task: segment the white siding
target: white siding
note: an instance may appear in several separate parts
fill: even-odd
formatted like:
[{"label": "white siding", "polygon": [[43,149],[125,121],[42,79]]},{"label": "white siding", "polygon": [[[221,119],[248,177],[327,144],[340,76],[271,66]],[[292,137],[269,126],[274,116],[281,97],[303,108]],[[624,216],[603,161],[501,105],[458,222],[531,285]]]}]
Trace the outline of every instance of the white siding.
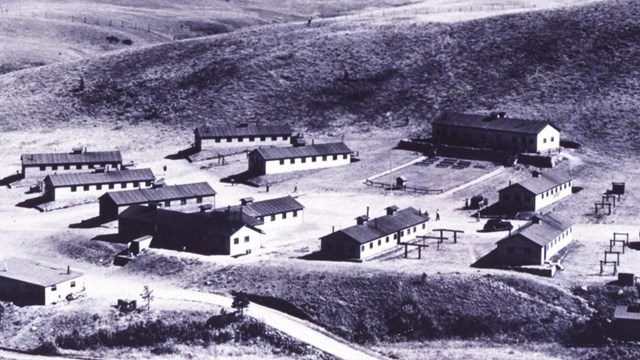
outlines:
[{"label": "white siding", "polygon": [[304,210],[299,210],[295,212],[295,217],[293,211],[271,215],[266,216],[259,219],[263,220],[264,224],[258,227],[264,230],[268,230],[282,227],[295,226],[299,225],[303,223],[304,215]]},{"label": "white siding", "polygon": [[246,149],[258,147],[275,146],[289,146],[291,142],[291,136],[277,136],[275,141],[271,136],[262,137],[258,136],[253,137],[253,141],[251,141],[251,137],[244,137],[234,137],[218,139],[201,139],[200,146],[201,149],[239,148],[246,148]]},{"label": "white siding", "polygon": [[[359,258],[360,260],[364,260],[391,250],[397,246],[398,246],[398,239],[393,237],[396,234],[391,234],[360,245]],[[418,236],[425,236],[429,231],[428,221],[409,228],[403,229],[399,241],[404,242],[413,240]]]},{"label": "white siding", "polygon": [[550,125],[548,125],[537,135],[537,141],[536,152],[543,152],[556,149],[560,147],[560,132]]},{"label": "white siding", "polygon": [[[55,170],[53,165],[44,166],[44,170],[42,170],[40,166],[27,166],[23,167],[23,173],[25,177],[40,177],[44,178],[48,175],[57,174],[63,174],[85,172],[92,172],[97,167],[104,167],[109,170],[121,169],[120,163],[100,163],[91,167],[87,164],[80,165],[78,169],[78,165],[56,165]],[[111,166],[115,164],[117,166]]]},{"label": "white siding", "polygon": [[272,160],[266,161],[266,165],[265,170],[266,174],[271,174],[291,172],[295,171],[316,169],[341,166],[350,164],[352,155],[348,154],[335,155],[336,159],[334,161],[334,155],[319,156],[312,157],[310,156],[302,158],[297,158],[278,160]]},{"label": "white siding", "polygon": [[127,187],[122,188],[122,183],[113,184],[113,188],[110,188],[110,184],[102,184],[100,189],[97,188],[101,185],[87,185],[89,190],[85,190],[85,186],[81,185],[75,187],[75,191],[72,191],[73,187],[58,187],[53,189],[54,193],[54,200],[76,199],[83,198],[98,197],[108,192],[137,189],[140,188],[150,188],[153,181],[150,181],[148,186],[146,181],[139,181],[137,187],[134,187],[134,182],[129,181],[125,183]]},{"label": "white siding", "polygon": [[[49,286],[44,289],[45,293],[45,305],[46,305],[65,300],[67,295],[81,292],[85,286],[83,277],[78,277],[78,278],[57,284],[54,286]],[[75,286],[71,287],[73,283]]]},{"label": "white siding", "polygon": [[573,238],[572,228],[569,228],[556,238],[548,244],[546,246],[546,253],[547,255],[545,261],[549,260],[553,256],[559,252],[563,248],[570,244]]},{"label": "white siding", "polygon": [[571,181],[569,181],[541,194],[537,195],[535,198],[535,211],[539,210],[569,196],[572,194],[572,190]]},{"label": "white siding", "polygon": [[[246,254],[249,252],[256,250],[260,248],[262,244],[262,234],[259,233],[245,226],[244,226],[230,237],[229,242],[230,246],[229,247],[230,251],[229,255],[233,256],[238,255]],[[235,243],[237,238],[237,244]]]}]

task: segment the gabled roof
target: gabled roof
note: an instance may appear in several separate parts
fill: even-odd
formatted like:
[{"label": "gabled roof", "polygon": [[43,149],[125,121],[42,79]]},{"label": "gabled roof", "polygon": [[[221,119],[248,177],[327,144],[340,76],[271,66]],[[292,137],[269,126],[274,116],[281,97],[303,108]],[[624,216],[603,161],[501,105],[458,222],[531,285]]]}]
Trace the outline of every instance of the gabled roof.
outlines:
[{"label": "gabled roof", "polygon": [[150,202],[159,202],[171,200],[210,196],[215,196],[216,193],[207,182],[176,185],[166,185],[161,187],[145,189],[139,189],[124,191],[109,192],[101,196],[101,198],[109,198],[118,206],[149,203]]},{"label": "gabled roof", "polygon": [[498,242],[507,242],[511,239],[519,235],[533,242],[542,247],[545,246],[562,233],[568,229],[573,225],[569,219],[556,213],[551,213],[544,215],[536,215],[532,221],[516,230],[510,235]]},{"label": "gabled roof", "polygon": [[133,170],[109,171],[98,173],[80,173],[58,174],[48,175],[45,179],[45,181],[49,180],[54,187],[69,186],[75,186],[99,184],[104,184],[137,181],[152,181],[156,179],[153,173],[150,169],[131,169]]},{"label": "gabled roof", "polygon": [[543,193],[553,188],[572,180],[572,177],[565,171],[553,170],[540,173],[537,177],[533,177],[524,181],[509,186],[498,191],[501,192],[516,187],[520,187],[536,195]]},{"label": "gabled roof", "polygon": [[256,136],[278,136],[276,135],[285,136],[283,135],[290,136],[292,131],[289,125],[249,125],[245,126],[227,125],[219,125],[217,126],[201,126],[196,128],[195,132],[199,137],[204,139],[221,137]]},{"label": "gabled roof", "polygon": [[428,218],[413,207],[409,207],[398,211],[391,215],[387,215],[372,219],[362,225],[355,225],[332,233],[321,238],[322,239],[333,239],[345,241],[355,241],[361,244],[364,244],[373,240],[386,236],[391,235],[399,231],[428,221]]},{"label": "gabled roof", "polygon": [[260,148],[251,152],[251,155],[256,154],[266,160],[273,160],[293,158],[315,156],[349,154],[352,152],[347,145],[342,142],[338,142],[334,143],[318,144],[298,147],[280,147]]},{"label": "gabled roof", "polygon": [[103,163],[122,163],[122,157],[120,151],[106,151],[102,152],[93,152],[71,153],[49,153],[27,154],[21,155],[21,160],[23,165],[28,166],[78,164]]},{"label": "gabled roof", "polygon": [[211,230],[220,235],[231,235],[246,225],[257,231],[254,227],[263,223],[246,214],[235,211],[229,211],[222,209],[211,212],[187,213],[159,208],[154,209],[147,206],[137,205],[133,205],[119,214],[118,218],[150,224],[161,225],[176,228],[190,229],[190,231],[199,230]]},{"label": "gabled roof", "polygon": [[285,197],[253,202],[243,206],[248,215],[256,217],[260,217],[287,212],[295,211],[304,209],[304,206],[291,196],[287,196]]},{"label": "gabled roof", "polygon": [[4,260],[0,261],[0,277],[19,281],[44,287],[46,287],[57,284],[80,277],[84,274],[74,271],[67,273],[67,269],[61,269],[40,263],[20,258],[9,258]]},{"label": "gabled roof", "polygon": [[551,126],[560,132],[560,129],[554,125],[546,121],[540,120],[532,120],[511,118],[506,116],[500,117],[488,115],[468,114],[453,112],[442,112],[432,123],[437,124],[451,126],[466,127],[481,130],[494,130],[518,133],[523,134],[539,134],[546,126]]}]

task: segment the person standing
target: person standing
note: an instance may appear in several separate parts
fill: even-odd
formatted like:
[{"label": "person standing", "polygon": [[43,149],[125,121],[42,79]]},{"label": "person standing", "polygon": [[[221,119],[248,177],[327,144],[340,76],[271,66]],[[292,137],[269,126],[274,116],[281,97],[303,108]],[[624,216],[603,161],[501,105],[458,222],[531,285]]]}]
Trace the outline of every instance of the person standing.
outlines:
[{"label": "person standing", "polygon": [[439,209],[437,209],[436,212],[436,221],[439,221],[440,220],[440,216]]}]

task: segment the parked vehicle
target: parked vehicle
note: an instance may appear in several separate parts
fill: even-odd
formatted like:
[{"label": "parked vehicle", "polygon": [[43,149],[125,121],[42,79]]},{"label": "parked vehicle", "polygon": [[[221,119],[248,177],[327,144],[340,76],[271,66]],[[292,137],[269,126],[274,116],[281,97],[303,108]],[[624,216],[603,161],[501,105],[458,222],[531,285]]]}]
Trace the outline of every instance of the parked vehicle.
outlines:
[{"label": "parked vehicle", "polygon": [[513,229],[513,225],[508,221],[504,221],[500,219],[489,219],[482,229],[485,231],[504,231]]}]

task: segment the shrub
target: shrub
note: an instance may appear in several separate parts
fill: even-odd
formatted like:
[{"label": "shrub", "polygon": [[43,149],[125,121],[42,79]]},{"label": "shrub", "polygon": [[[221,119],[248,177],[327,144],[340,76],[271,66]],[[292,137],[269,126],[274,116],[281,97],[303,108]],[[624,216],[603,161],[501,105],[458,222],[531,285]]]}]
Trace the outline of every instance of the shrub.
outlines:
[{"label": "shrub", "polygon": [[122,44],[127,45],[129,46],[133,44],[133,41],[130,39],[124,39],[120,42],[122,42]]}]

